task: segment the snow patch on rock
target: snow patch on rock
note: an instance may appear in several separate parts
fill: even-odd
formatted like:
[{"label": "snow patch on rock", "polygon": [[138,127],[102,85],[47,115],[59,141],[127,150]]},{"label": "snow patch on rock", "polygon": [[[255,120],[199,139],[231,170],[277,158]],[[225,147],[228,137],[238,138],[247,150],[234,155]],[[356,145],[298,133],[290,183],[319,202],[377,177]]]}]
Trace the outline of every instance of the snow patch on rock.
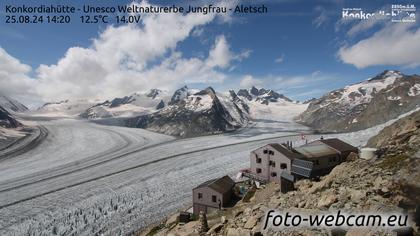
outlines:
[{"label": "snow patch on rock", "polygon": [[416,84],[412,86],[409,90],[408,95],[411,96],[416,96],[420,94],[420,84]]}]

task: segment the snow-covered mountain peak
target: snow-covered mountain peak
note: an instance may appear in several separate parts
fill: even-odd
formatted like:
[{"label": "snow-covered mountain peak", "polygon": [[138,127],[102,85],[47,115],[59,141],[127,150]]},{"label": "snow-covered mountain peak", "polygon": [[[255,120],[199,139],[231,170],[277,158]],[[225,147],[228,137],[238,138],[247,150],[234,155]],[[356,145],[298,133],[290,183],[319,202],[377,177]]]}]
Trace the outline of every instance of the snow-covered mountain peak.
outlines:
[{"label": "snow-covered mountain peak", "polygon": [[99,101],[97,100],[79,99],[77,100],[64,100],[57,102],[50,102],[46,103],[37,109],[36,113],[38,113],[41,115],[45,115],[68,116],[75,116],[83,112],[90,107],[98,103]]},{"label": "snow-covered mountain peak", "polygon": [[420,81],[420,76],[416,75],[405,75],[398,71],[392,70],[387,70],[370,79],[329,92],[322,97],[311,102],[307,110],[301,116],[301,120],[307,124],[318,129],[331,131],[356,130],[376,125],[396,117],[417,107],[420,101],[420,96],[417,96],[416,90]]},{"label": "snow-covered mountain peak", "polygon": [[148,97],[150,97],[154,99],[163,92],[161,91],[163,90],[156,89],[152,89],[145,95]]},{"label": "snow-covered mountain peak", "polygon": [[372,78],[368,79],[368,81],[381,80],[389,79],[393,79],[400,78],[404,76],[400,71],[394,70],[386,70]]},{"label": "snow-covered mountain peak", "polygon": [[363,103],[369,103],[373,96],[375,94],[381,91],[391,85],[394,84],[395,80],[400,78],[404,76],[400,71],[387,70],[374,77],[365,81],[344,87],[342,91],[338,90],[331,92],[330,95],[332,95],[332,101],[337,102],[344,102],[352,107],[356,106]]},{"label": "snow-covered mountain peak", "polygon": [[169,105],[174,104],[175,104],[180,101],[187,97],[190,94],[189,91],[188,87],[186,85],[182,87],[181,88],[176,90],[170,100]]},{"label": "snow-covered mountain peak", "polygon": [[93,119],[99,118],[118,117],[128,117],[135,116],[143,114],[147,114],[163,108],[167,105],[170,100],[170,97],[167,91],[156,89],[152,89],[147,92],[136,92],[128,96],[117,98],[100,103],[98,103],[92,106],[80,115],[81,117]]},{"label": "snow-covered mountain peak", "polygon": [[[178,95],[182,95],[175,99],[173,104],[181,103],[185,103],[185,108],[191,111],[198,112],[211,109],[215,104],[217,104],[216,105],[220,103],[218,96],[216,94],[215,90],[211,87],[201,90],[197,92],[193,93],[185,86],[184,87],[176,91],[173,97]],[[182,96],[182,99],[178,100],[177,99],[181,98]],[[181,92],[182,90],[182,94],[177,92]]]},{"label": "snow-covered mountain peak", "polygon": [[208,95],[212,97],[215,97],[216,95],[216,94],[215,90],[211,87],[207,87],[207,88],[196,93],[193,95]]}]

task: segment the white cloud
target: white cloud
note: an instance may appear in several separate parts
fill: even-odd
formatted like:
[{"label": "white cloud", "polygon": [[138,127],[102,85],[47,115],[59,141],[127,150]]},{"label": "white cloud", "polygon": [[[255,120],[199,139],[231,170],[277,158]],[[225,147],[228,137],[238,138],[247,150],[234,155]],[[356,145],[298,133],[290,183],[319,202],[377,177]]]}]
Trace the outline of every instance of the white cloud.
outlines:
[{"label": "white cloud", "polygon": [[282,54],[281,57],[275,59],[274,62],[280,64],[284,62],[284,54]]},{"label": "white cloud", "polygon": [[249,57],[251,53],[251,50],[245,50],[238,54],[233,53],[230,49],[230,46],[227,41],[224,35],[219,35],[216,39],[215,43],[212,49],[210,50],[209,55],[207,60],[207,64],[208,66],[213,68],[214,67],[222,68],[224,69],[230,67],[232,61],[241,61],[244,59]]},{"label": "white cloud", "polygon": [[202,36],[204,32],[204,28],[195,28],[192,33],[193,38],[194,37],[198,37]]},{"label": "white cloud", "polygon": [[318,6],[314,9],[317,16],[312,22],[312,24],[316,27],[314,28],[318,28],[327,23],[329,19],[327,11],[324,7],[320,6]]},{"label": "white cloud", "polygon": [[364,32],[370,29],[379,24],[381,24],[385,22],[383,19],[371,18],[373,19],[366,20],[362,20],[359,22],[355,24],[348,30],[346,34],[351,37],[352,37],[362,32]]},{"label": "white cloud", "polygon": [[296,97],[314,97],[314,96],[316,97],[321,95],[327,92],[327,90],[325,89],[314,89],[307,91],[298,93],[293,95]]},{"label": "white cloud", "polygon": [[216,41],[214,46],[209,53],[209,56],[207,60],[208,66],[213,67],[227,68],[230,64],[231,61],[233,57],[232,53],[231,53],[229,44],[227,42],[226,38],[222,35],[218,37],[217,36]]},{"label": "white cloud", "polygon": [[275,78],[274,82],[281,84],[282,87],[286,87],[293,88],[303,86],[307,86],[310,81],[311,83],[311,77],[309,76],[303,75],[305,76],[300,76],[282,77],[282,76]]},{"label": "white cloud", "polygon": [[0,95],[12,96],[17,99],[24,101],[28,101],[28,96],[34,95],[33,86],[35,81],[26,75],[31,71],[31,67],[27,65],[22,63],[17,59],[8,54],[4,49],[0,47]]},{"label": "white cloud", "polygon": [[247,58],[249,58],[252,52],[252,50],[248,49],[244,49],[246,50],[240,51],[242,52],[236,55],[234,55],[233,59],[239,61],[241,61]]},{"label": "white cloud", "polygon": [[352,64],[358,68],[363,68],[376,65],[398,65],[412,67],[420,65],[420,52],[420,28],[414,24],[403,23],[405,24],[394,23],[385,25],[382,29],[377,32],[370,37],[362,40],[350,46],[346,45],[339,49],[338,54],[339,58],[345,63]]},{"label": "white cloud", "polygon": [[[137,91],[143,91],[153,88],[158,88],[171,90],[187,83],[200,83],[221,82],[227,78],[222,70],[234,68],[234,61],[240,61],[250,56],[251,50],[245,50],[237,54],[231,51],[231,47],[224,35],[218,36],[209,51],[207,58],[197,57],[186,58],[176,49],[179,43],[192,36],[195,29],[200,29],[217,18],[215,14],[190,14],[186,15],[176,14],[144,14],[140,25],[109,26],[97,37],[89,48],[75,47],[69,48],[66,53],[55,65],[40,65],[36,70],[35,80],[30,78],[26,75],[31,69],[8,54],[4,50],[0,50],[0,82],[3,88],[10,88],[11,73],[21,81],[15,83],[22,85],[14,93],[25,93],[30,90],[44,101],[68,99],[93,98],[111,98],[125,95]],[[139,4],[149,4],[144,1]]]},{"label": "white cloud", "polygon": [[321,71],[319,70],[317,70],[315,71],[310,75],[314,77],[320,75],[321,73]]},{"label": "white cloud", "polygon": [[10,55],[2,48],[0,48],[0,71],[5,72],[7,72],[13,74],[23,74],[27,73],[31,70],[30,66],[23,64],[18,60]]},{"label": "white cloud", "polygon": [[253,76],[249,75],[245,75],[241,81],[240,82],[240,87],[243,88],[251,88],[253,86],[259,87],[263,85],[263,81],[259,79],[255,79]]}]

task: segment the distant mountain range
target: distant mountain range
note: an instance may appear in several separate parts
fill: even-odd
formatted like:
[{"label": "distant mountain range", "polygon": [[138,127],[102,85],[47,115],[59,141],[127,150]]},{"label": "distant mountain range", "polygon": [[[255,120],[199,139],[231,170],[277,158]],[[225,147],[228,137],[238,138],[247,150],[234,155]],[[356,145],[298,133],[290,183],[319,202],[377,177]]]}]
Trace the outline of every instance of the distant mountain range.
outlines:
[{"label": "distant mountain range", "polygon": [[289,98],[270,89],[253,87],[249,89],[231,90],[225,93],[218,93],[212,87],[202,90],[191,89],[185,86],[171,93],[157,89],[153,89],[145,93],[134,93],[128,96],[113,99],[102,102],[85,100],[71,101],[66,100],[56,103],[48,103],[38,109],[38,112],[48,112],[71,115],[98,121],[119,118],[119,125],[149,129],[158,132],[183,137],[231,131],[248,125],[252,119],[275,120],[285,119],[288,114],[295,115],[301,113],[295,120],[322,132],[346,132],[365,129],[395,118],[418,107],[420,103],[420,77],[416,75],[405,75],[398,71],[385,71],[367,80],[332,91],[317,99],[312,99],[302,103],[294,101]]},{"label": "distant mountain range", "polygon": [[100,103],[94,105],[85,110],[80,116],[84,118],[91,119],[103,118],[118,117],[130,117],[147,114],[154,112],[165,107],[170,101],[170,97],[168,93],[164,91],[157,89],[153,89],[146,93],[135,93],[131,95],[120,98],[117,98]]},{"label": "distant mountain range", "polygon": [[240,89],[237,94],[242,97],[248,100],[249,101],[255,101],[259,102],[263,104],[268,104],[271,102],[277,102],[280,100],[288,102],[292,102],[292,100],[282,94],[280,94],[272,90],[268,90],[263,88],[259,89],[255,87],[251,87],[253,88],[247,90],[245,89]]},{"label": "distant mountain range", "polygon": [[203,90],[190,89],[186,86],[175,91],[171,97],[168,92],[157,89],[153,89],[146,93],[135,93],[129,96],[115,99],[96,104],[80,114],[80,117],[89,119],[118,118],[127,118],[123,125],[131,127],[143,128],[166,134],[184,137],[224,132],[234,130],[247,125],[250,119],[250,109],[248,104],[254,103],[263,106],[273,103],[293,103],[292,100],[272,90],[261,88],[260,89],[253,87],[247,90],[243,89],[239,90],[237,95],[232,89],[227,93],[219,93],[210,87]]},{"label": "distant mountain range", "polygon": [[398,71],[387,70],[372,78],[365,81],[344,87],[330,92],[318,99],[311,101],[307,110],[300,115],[298,120],[302,123],[324,132],[344,132],[360,130],[368,128],[395,118],[420,106],[420,75],[405,75]]}]

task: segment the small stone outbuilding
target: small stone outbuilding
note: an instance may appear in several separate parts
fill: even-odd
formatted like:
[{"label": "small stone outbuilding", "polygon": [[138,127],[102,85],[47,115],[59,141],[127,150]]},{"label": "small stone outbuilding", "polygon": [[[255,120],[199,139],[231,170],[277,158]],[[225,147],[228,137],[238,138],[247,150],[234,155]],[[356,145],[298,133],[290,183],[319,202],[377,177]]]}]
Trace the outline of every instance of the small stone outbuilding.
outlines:
[{"label": "small stone outbuilding", "polygon": [[199,216],[200,210],[206,214],[213,210],[220,209],[230,203],[233,195],[233,190],[235,183],[229,176],[225,176],[220,178],[210,180],[203,183],[193,189],[193,213]]}]

